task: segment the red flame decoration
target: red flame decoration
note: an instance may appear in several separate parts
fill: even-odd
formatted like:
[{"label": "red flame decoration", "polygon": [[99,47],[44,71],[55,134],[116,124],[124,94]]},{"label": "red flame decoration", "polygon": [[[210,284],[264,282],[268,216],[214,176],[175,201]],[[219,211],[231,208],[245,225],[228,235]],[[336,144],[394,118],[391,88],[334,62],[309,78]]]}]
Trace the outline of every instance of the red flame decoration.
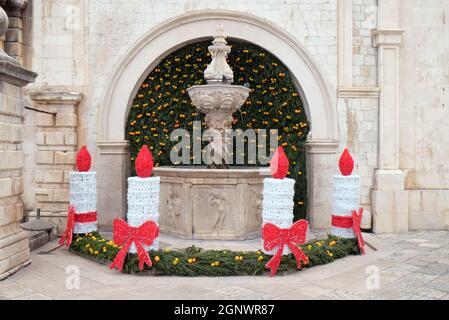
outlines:
[{"label": "red flame decoration", "polygon": [[347,148],[346,148],[343,153],[341,157],[340,156],[339,165],[340,171],[343,176],[349,176],[352,174],[354,167],[354,162],[353,158],[349,152]]},{"label": "red flame decoration", "polygon": [[147,178],[151,176],[154,164],[152,155],[150,151],[146,145],[144,145],[141,149],[136,159],[135,163],[135,167],[137,175],[141,178]]},{"label": "red flame decoration", "polygon": [[273,178],[278,179],[283,179],[287,176],[289,168],[289,162],[287,157],[284,151],[283,147],[278,147],[270,162],[270,167]]},{"label": "red flame decoration", "polygon": [[86,147],[87,146],[83,146],[80,150],[77,155],[76,162],[76,166],[79,172],[87,172],[90,170],[91,164],[91,156]]}]

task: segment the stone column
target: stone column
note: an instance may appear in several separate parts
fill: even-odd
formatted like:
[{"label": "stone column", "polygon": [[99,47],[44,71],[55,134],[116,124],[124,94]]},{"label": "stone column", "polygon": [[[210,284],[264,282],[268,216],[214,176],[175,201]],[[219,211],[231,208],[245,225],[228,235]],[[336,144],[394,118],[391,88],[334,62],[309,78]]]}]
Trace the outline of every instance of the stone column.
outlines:
[{"label": "stone column", "polygon": [[33,108],[40,111],[29,110],[26,114],[34,119],[35,132],[34,137],[35,141],[34,148],[29,148],[34,154],[35,164],[33,169],[34,177],[34,208],[25,208],[31,212],[30,217],[35,216],[35,208],[41,208],[41,218],[49,220],[57,225],[57,230],[59,234],[64,231],[69,203],[69,173],[75,169],[77,146],[77,133],[78,117],[77,112],[78,106],[82,99],[82,94],[74,92],[34,91],[28,93],[33,104]]},{"label": "stone column", "polygon": [[23,24],[22,15],[28,1],[26,0],[6,0],[6,5],[5,3],[4,8],[7,13],[9,17],[9,28],[6,34],[5,45],[5,50],[10,56],[14,58],[22,65],[23,55],[23,32],[22,34]]},{"label": "stone column", "polygon": [[400,98],[399,81],[400,49],[402,42],[403,30],[400,30],[400,0],[379,0],[379,29],[374,32],[374,44],[378,49],[379,60],[378,67],[380,93],[379,106],[379,168],[376,173],[376,185],[372,195],[374,231],[378,233],[389,232],[408,232],[408,193],[405,189],[404,173],[400,169],[399,120]]},{"label": "stone column", "polygon": [[[20,197],[23,191],[23,179],[22,175],[23,165],[23,153],[22,149],[23,133],[23,116],[24,106],[22,92],[22,88],[35,80],[37,74],[21,67],[18,62],[8,56],[0,48],[0,281],[30,263],[30,255],[28,234],[20,228],[19,224],[23,216],[23,205]],[[8,20],[5,11],[0,7],[0,36],[4,35],[8,26]]]},{"label": "stone column", "polygon": [[338,84],[339,88],[353,88],[353,0],[338,0]]},{"label": "stone column", "polygon": [[307,151],[308,194],[308,217],[312,229],[319,229],[323,230],[331,227],[332,203],[332,176],[337,172],[338,154],[337,154],[339,143],[335,141],[317,140],[309,140],[306,145]]},{"label": "stone column", "polygon": [[99,227],[111,227],[112,223],[115,218],[126,218],[127,206],[126,195],[127,197],[127,179],[130,174],[129,145],[129,141],[110,141],[106,142],[97,142],[98,149],[97,160],[98,165],[96,169],[98,177],[97,191],[98,197],[98,213],[99,211],[98,221]]}]

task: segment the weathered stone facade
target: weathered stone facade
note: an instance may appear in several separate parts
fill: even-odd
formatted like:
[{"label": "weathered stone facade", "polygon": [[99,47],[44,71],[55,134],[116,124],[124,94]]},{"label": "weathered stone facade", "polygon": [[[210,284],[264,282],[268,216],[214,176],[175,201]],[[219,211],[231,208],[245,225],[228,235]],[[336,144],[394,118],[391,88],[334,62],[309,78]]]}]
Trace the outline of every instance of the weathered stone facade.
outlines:
[{"label": "weathered stone facade", "polygon": [[[25,165],[22,144],[24,138],[23,127],[24,102],[22,88],[34,80],[37,75],[32,72],[21,67],[18,62],[9,56],[0,47],[0,280],[1,280],[28,264],[30,256],[28,234],[20,228],[19,224],[23,216],[23,204],[21,198],[24,189],[23,170]],[[0,36],[4,35],[7,28],[8,19],[4,10],[0,8]]]},{"label": "weathered stone facade", "polygon": [[[376,232],[397,232],[420,229],[446,229],[449,223],[449,155],[447,151],[449,90],[449,46],[442,40],[448,31],[449,2],[441,0],[307,0],[285,1],[270,0],[196,1],[189,0],[141,1],[37,0],[30,2],[23,13],[20,40],[24,66],[39,73],[37,83],[28,87],[30,105],[57,113],[69,111],[74,122],[59,127],[55,122],[36,121],[37,114],[26,111],[24,177],[26,184],[23,199],[27,213],[39,207],[61,225],[66,205],[66,172],[73,167],[73,152],[85,143],[92,152],[95,168],[99,174],[99,222],[104,227],[110,226],[113,218],[126,213],[126,178],[129,171],[127,145],[124,135],[127,108],[141,80],[158,60],[179,45],[180,38],[191,40],[207,36],[219,19],[231,36],[253,42],[271,51],[289,67],[301,87],[311,120],[312,131],[308,147],[309,210],[312,227],[325,228],[330,225],[331,205],[331,176],[337,172],[337,159],[342,149],[348,145],[355,158],[362,185],[361,202],[367,213],[364,226],[373,227]],[[35,98],[39,96],[51,97],[53,93],[65,93],[72,99],[70,103]],[[183,37],[176,38],[176,32],[183,32]],[[20,34],[12,29],[9,34]]]}]

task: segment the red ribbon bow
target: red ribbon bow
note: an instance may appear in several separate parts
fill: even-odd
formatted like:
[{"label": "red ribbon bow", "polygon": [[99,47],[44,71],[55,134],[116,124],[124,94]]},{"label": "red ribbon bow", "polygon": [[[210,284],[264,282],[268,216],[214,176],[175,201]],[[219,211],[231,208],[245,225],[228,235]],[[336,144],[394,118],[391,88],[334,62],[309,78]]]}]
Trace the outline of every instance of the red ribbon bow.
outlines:
[{"label": "red ribbon bow", "polygon": [[354,210],[352,216],[352,228],[357,238],[358,244],[359,249],[361,254],[363,255],[365,254],[364,245],[364,241],[362,235],[361,229],[361,225],[363,214],[363,208],[359,208],[358,212]]},{"label": "red ribbon bow", "polygon": [[134,243],[136,247],[139,260],[139,269],[142,271],[145,263],[151,268],[152,263],[148,253],[145,249],[143,245],[150,246],[159,235],[159,227],[155,221],[147,221],[138,228],[129,226],[123,219],[115,219],[113,225],[113,241],[117,244],[123,247],[116,256],[110,267],[110,269],[117,267],[119,271],[122,271],[125,258],[132,243]]},{"label": "red ribbon bow", "polygon": [[301,269],[301,261],[307,264],[309,259],[297,245],[302,244],[306,241],[306,235],[308,227],[308,222],[305,220],[299,220],[288,229],[282,229],[271,223],[265,224],[262,229],[262,237],[264,241],[264,249],[269,252],[279,246],[278,250],[273,258],[264,266],[268,269],[271,269],[271,276],[275,276],[278,268],[281,261],[285,245],[288,246],[294,255],[297,262],[297,268]]},{"label": "red ribbon bow", "polygon": [[71,243],[72,243],[73,233],[75,225],[75,208],[74,206],[70,206],[68,210],[67,220],[67,224],[66,228],[59,241],[59,245],[64,245],[65,241],[67,247],[70,247]]}]

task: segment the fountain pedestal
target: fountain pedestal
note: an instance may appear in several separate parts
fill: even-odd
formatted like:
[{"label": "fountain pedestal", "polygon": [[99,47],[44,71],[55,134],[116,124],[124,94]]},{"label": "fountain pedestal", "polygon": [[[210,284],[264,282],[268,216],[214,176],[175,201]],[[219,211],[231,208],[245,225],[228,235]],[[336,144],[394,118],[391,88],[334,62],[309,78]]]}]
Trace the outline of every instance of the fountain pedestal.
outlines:
[{"label": "fountain pedestal", "polygon": [[205,119],[208,129],[209,150],[213,150],[206,162],[209,168],[163,167],[154,169],[154,173],[161,178],[160,205],[160,218],[159,223],[162,232],[190,239],[240,240],[256,238],[260,235],[263,179],[270,174],[269,169],[251,168],[246,169],[240,168],[228,169],[229,160],[233,160],[229,144],[231,137],[225,133],[232,128],[232,114],[240,108],[249,96],[250,90],[243,86],[232,85],[233,73],[226,60],[231,49],[227,44],[220,26],[209,50],[213,59],[204,72],[204,77],[208,84],[189,87],[188,92],[194,106],[206,115]]},{"label": "fountain pedestal", "polygon": [[269,168],[214,169],[200,168],[170,167],[154,168],[154,174],[161,178],[160,202],[159,211],[160,215],[159,222],[162,232],[188,239],[221,240],[243,240],[260,238],[263,179],[271,175]]}]

